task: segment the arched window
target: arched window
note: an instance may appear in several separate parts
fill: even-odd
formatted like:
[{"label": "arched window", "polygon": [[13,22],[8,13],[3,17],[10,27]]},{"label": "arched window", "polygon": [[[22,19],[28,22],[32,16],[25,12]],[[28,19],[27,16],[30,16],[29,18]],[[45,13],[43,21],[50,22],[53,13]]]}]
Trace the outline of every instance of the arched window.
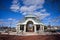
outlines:
[{"label": "arched window", "polygon": [[34,30],[33,22],[32,21],[28,21],[26,25],[26,32],[33,32]]}]

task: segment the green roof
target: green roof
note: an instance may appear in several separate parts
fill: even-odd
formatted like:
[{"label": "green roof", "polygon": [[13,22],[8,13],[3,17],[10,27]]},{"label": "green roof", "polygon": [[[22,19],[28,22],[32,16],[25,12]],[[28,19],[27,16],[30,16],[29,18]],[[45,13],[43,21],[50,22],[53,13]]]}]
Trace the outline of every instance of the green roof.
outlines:
[{"label": "green roof", "polygon": [[31,15],[27,15],[24,17],[37,17],[35,15],[29,14]]},{"label": "green roof", "polygon": [[[33,19],[35,22],[40,23],[40,20],[39,20],[35,18],[30,18]],[[29,18],[25,19],[25,18],[20,21],[18,22],[21,23],[25,22],[25,21]]]},{"label": "green roof", "polygon": [[35,17],[37,16],[30,14],[28,15],[26,15],[25,18],[20,21],[19,22],[19,23],[23,23],[24,22],[28,19],[30,18],[34,20],[35,22],[40,23],[40,20]]}]

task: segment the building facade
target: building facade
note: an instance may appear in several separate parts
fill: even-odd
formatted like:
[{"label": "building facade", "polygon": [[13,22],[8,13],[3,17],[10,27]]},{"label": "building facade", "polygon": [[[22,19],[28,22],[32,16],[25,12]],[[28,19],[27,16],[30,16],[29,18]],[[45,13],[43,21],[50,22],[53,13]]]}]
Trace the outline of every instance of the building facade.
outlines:
[{"label": "building facade", "polygon": [[32,33],[30,32],[35,33],[42,31],[43,33],[44,31],[44,24],[41,23],[39,19],[36,19],[38,18],[34,15],[26,15],[24,19],[17,24],[16,30],[19,35],[21,32],[26,33]]}]

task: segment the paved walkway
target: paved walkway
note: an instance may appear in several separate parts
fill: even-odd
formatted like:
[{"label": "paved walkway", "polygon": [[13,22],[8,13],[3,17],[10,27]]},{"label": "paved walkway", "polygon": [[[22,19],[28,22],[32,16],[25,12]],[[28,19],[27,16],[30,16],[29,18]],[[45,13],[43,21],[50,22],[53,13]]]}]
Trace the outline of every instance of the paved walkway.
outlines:
[{"label": "paved walkway", "polygon": [[[56,34],[60,34],[60,33],[56,33],[46,32],[42,32],[38,33],[32,32],[21,33],[17,34],[17,32],[13,32],[9,33],[9,36],[10,35],[14,35],[25,36],[36,35],[49,35]],[[3,33],[5,32],[1,33],[2,34],[8,34],[8,33]]]}]

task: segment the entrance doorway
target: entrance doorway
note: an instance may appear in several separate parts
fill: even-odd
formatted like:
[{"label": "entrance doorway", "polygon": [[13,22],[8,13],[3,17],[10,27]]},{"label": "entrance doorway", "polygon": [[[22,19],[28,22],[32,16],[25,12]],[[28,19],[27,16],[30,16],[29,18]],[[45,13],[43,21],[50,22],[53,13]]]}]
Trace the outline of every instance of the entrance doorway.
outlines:
[{"label": "entrance doorway", "polygon": [[39,31],[40,29],[40,25],[36,25],[36,30]]},{"label": "entrance doorway", "polygon": [[34,32],[34,28],[33,23],[32,21],[28,21],[26,25],[26,32]]}]

